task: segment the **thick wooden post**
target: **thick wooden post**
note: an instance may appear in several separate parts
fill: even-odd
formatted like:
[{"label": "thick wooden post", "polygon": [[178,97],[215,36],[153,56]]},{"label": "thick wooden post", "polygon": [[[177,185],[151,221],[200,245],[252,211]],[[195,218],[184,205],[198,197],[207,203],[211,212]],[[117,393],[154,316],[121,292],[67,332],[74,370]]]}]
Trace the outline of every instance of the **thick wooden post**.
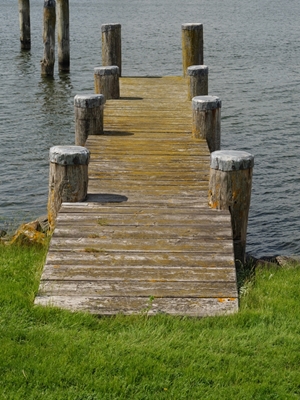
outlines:
[{"label": "thick wooden post", "polygon": [[252,180],[252,174],[254,163],[254,157],[249,153],[241,151],[224,150],[211,153],[210,175],[209,186],[209,204],[212,209],[229,209],[231,215],[231,219],[234,248],[234,253],[236,264],[245,263],[247,226],[248,222],[248,216],[250,204]]},{"label": "thick wooden post", "polygon": [[121,39],[121,24],[105,24],[101,26],[102,36],[102,66],[119,66],[119,75],[120,77],[122,72]]},{"label": "thick wooden post", "polygon": [[24,50],[29,50],[31,47],[31,36],[30,15],[30,0],[18,0],[19,12],[20,37],[21,49]]},{"label": "thick wooden post", "polygon": [[56,146],[51,148],[49,153],[50,159],[49,186],[48,209],[48,218],[51,229],[54,229],[56,217],[61,206],[62,202],[79,202],[85,200],[87,195],[88,181],[88,167],[90,156],[90,152],[86,148],[79,146]]},{"label": "thick wooden post", "polygon": [[53,76],[54,72],[55,54],[55,36],[56,14],[56,4],[55,0],[44,0],[43,32],[44,52],[43,58],[41,62],[41,72],[42,76]]},{"label": "thick wooden post", "polygon": [[183,75],[186,76],[186,71],[189,66],[198,65],[203,65],[204,60],[203,53],[203,25],[199,23],[188,23],[182,25],[182,49],[183,71]]},{"label": "thick wooden post", "polygon": [[89,135],[96,135],[103,134],[103,110],[105,102],[105,97],[101,94],[83,94],[81,95],[76,95],[74,98],[75,122],[75,145],[83,147]]},{"label": "thick wooden post", "polygon": [[60,72],[69,72],[70,68],[70,39],[69,16],[69,0],[57,0],[57,28],[58,50],[58,67]]},{"label": "thick wooden post", "polygon": [[220,149],[221,131],[221,101],[218,97],[214,96],[197,96],[192,99],[192,136],[195,138],[199,138],[206,139],[210,152],[212,152]]},{"label": "thick wooden post", "polygon": [[119,80],[119,68],[116,66],[108,66],[104,67],[100,67],[94,68],[94,78],[95,94],[104,94],[105,100],[112,99],[117,99],[120,97]]},{"label": "thick wooden post", "polygon": [[193,97],[198,96],[203,96],[208,95],[208,67],[204,65],[195,65],[197,66],[192,66],[188,67],[187,71],[188,81],[188,100],[192,100]]}]

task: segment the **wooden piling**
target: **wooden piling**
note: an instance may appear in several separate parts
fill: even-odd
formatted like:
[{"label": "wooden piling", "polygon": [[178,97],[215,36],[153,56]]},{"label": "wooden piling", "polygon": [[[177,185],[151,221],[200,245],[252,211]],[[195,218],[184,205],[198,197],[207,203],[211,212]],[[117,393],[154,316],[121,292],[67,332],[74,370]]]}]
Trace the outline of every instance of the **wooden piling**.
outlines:
[{"label": "wooden piling", "polygon": [[203,65],[204,60],[203,51],[203,25],[199,23],[187,23],[182,25],[182,53],[183,71],[183,75],[186,76],[187,68],[193,65]]},{"label": "wooden piling", "polygon": [[57,29],[58,51],[58,67],[60,72],[69,72],[70,68],[70,35],[69,12],[69,0],[57,0]]},{"label": "wooden piling", "polygon": [[79,146],[55,146],[50,149],[49,155],[50,161],[49,184],[48,211],[48,218],[51,229],[54,229],[57,214],[61,206],[62,202],[79,202],[84,201],[87,195],[88,179],[88,167],[90,156],[90,152],[86,148]]},{"label": "wooden piling", "polygon": [[101,26],[102,36],[102,66],[119,66],[119,76],[121,76],[122,70],[121,42],[121,24],[105,24]]},{"label": "wooden piling", "polygon": [[248,218],[250,204],[252,180],[252,174],[254,163],[254,157],[249,153],[241,151],[225,150],[212,152],[211,154],[209,189],[209,204],[211,208],[222,210],[229,209],[231,216],[231,220],[234,249],[234,253],[236,265],[245,263],[246,245],[246,241]]},{"label": "wooden piling", "polygon": [[112,99],[117,99],[120,97],[119,80],[119,68],[116,66],[107,66],[105,67],[100,67],[94,68],[94,79],[95,93],[104,95],[105,100]]},{"label": "wooden piling", "polygon": [[44,0],[43,28],[43,32],[44,52],[43,58],[41,61],[41,76],[53,76],[54,72],[55,54],[55,36],[56,14],[56,4],[55,0]]},{"label": "wooden piling", "polygon": [[31,47],[31,35],[30,14],[30,0],[19,0],[18,2],[19,14],[20,36],[21,49],[24,50],[29,50]]},{"label": "wooden piling", "polygon": [[187,71],[188,81],[188,100],[192,100],[193,97],[199,96],[203,96],[208,95],[208,67],[204,65],[194,65],[196,66],[192,66],[188,67]]},{"label": "wooden piling", "polygon": [[87,139],[89,135],[98,135],[103,133],[103,111],[105,100],[104,96],[101,94],[82,94],[74,96],[75,123],[75,145],[80,146],[84,146]]},{"label": "wooden piling", "polygon": [[214,96],[197,96],[192,99],[192,136],[195,138],[199,138],[206,139],[210,152],[212,152],[220,149],[221,133],[221,101],[218,97]]}]

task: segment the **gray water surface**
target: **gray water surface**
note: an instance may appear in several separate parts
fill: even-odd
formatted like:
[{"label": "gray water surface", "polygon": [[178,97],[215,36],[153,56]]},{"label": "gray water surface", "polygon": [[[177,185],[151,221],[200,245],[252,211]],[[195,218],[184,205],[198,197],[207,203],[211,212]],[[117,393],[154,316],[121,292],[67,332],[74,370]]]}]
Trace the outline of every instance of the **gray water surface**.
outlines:
[{"label": "gray water surface", "polygon": [[184,2],[179,0],[85,0],[72,0],[70,5],[71,45],[71,74],[59,75],[56,70],[53,80],[40,77],[40,60],[43,54],[42,29],[43,0],[31,0],[32,50],[28,52],[20,52],[17,2],[1,0],[0,11],[0,161],[0,227],[12,227],[46,213],[48,174],[48,152],[52,145],[74,144],[74,122],[73,99],[76,94],[85,91],[93,91],[93,67],[101,65],[101,24],[115,22],[122,24],[123,75],[181,75],[181,24],[188,22],[203,22],[205,47],[204,62],[209,68],[209,93],[222,98],[222,149],[238,149],[251,152],[255,157],[252,199],[249,219],[247,251],[256,256],[275,254],[300,254],[300,223],[299,218],[300,198],[300,168],[299,164],[300,142],[300,30],[299,26],[300,4],[298,0],[254,0],[250,1],[240,0],[193,0]]}]

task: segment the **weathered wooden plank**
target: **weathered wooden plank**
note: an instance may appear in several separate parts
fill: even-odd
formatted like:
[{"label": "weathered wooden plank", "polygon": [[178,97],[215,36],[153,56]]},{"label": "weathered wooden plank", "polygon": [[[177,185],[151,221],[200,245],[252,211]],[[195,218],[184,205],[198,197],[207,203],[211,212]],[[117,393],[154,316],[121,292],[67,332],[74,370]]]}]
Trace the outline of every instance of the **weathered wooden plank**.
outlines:
[{"label": "weathered wooden plank", "polygon": [[136,314],[141,314],[154,315],[164,313],[172,315],[185,315],[195,317],[200,317],[230,314],[237,312],[238,308],[238,298],[232,298],[155,298],[152,300],[146,297],[139,297],[119,296],[113,297],[101,296],[82,296],[78,295],[68,296],[64,295],[60,296],[40,296],[35,299],[35,304],[42,305],[50,305],[74,311],[87,311],[91,313],[105,315],[123,314],[127,315]]},{"label": "weathered wooden plank", "polygon": [[222,298],[226,297],[235,298],[237,297],[236,283],[228,281],[222,282],[215,281],[205,282],[176,282],[158,282],[140,281],[137,285],[137,282],[126,281],[122,282],[114,281],[115,282],[107,281],[70,281],[66,279],[64,280],[41,281],[40,288],[40,294],[44,296],[57,295],[75,295],[79,293],[84,296],[108,296],[112,297],[120,295],[124,296],[159,297],[199,297]]},{"label": "weathered wooden plank", "polygon": [[68,249],[64,251],[56,251],[55,249],[51,249],[48,254],[46,263],[50,265],[63,265],[67,266],[76,263],[81,266],[88,265],[101,266],[107,264],[111,266],[126,265],[134,267],[139,265],[165,267],[187,267],[196,268],[201,267],[205,268],[216,267],[226,267],[234,269],[233,252],[219,254],[198,252],[180,253],[167,252],[169,253],[156,252],[146,253],[134,251],[130,252],[100,252],[96,253],[90,252],[78,252]]},{"label": "weathered wooden plank", "polygon": [[212,267],[210,268],[202,267],[194,268],[186,267],[177,267],[171,266],[167,268],[163,267],[143,266],[112,266],[105,264],[101,266],[88,265],[82,266],[77,264],[65,266],[58,264],[46,264],[42,277],[42,281],[63,280],[66,278],[71,281],[129,281],[174,282],[193,282],[202,281],[229,281],[234,282],[236,277],[233,268]]}]

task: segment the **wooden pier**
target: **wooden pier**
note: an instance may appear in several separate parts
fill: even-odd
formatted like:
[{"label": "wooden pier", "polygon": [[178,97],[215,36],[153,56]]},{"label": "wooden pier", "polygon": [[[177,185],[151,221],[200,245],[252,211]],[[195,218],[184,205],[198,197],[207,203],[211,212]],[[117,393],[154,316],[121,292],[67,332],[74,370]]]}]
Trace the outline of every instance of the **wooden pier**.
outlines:
[{"label": "wooden pier", "polygon": [[192,119],[191,102],[187,100],[187,80],[179,77],[143,78],[120,78],[120,99],[107,101],[104,110],[104,135],[89,136],[85,146],[91,151],[89,174],[88,199],[81,203],[63,203],[57,221],[35,303],[42,305],[49,304],[74,311],[81,310],[103,315],[141,313],[146,312],[150,314],[163,313],[194,316],[217,315],[236,312],[238,308],[238,298],[230,217],[229,212],[212,210],[208,207],[208,187],[210,156],[206,141],[191,137]]}]

